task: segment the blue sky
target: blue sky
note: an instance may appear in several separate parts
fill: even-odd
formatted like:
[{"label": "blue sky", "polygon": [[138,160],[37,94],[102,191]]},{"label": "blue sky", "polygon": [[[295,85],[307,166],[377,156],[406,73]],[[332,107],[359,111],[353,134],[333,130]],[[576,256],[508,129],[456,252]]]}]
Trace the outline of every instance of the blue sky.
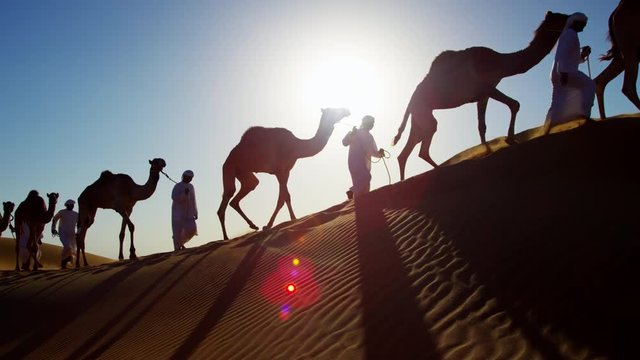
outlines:
[{"label": "blue sky", "polygon": [[[425,76],[434,57],[444,50],[486,45],[500,52],[513,52],[526,47],[547,10],[568,13],[581,11],[589,15],[589,24],[581,36],[581,43],[592,47],[591,71],[594,77],[606,66],[596,58],[610,47],[606,40],[607,20],[618,1],[539,0],[533,1],[477,0],[391,1],[314,1],[101,1],[5,0],[0,3],[0,131],[4,152],[0,200],[20,203],[31,189],[60,192],[61,200],[75,198],[105,170],[129,174],[139,185],[147,181],[149,158],[162,157],[168,162],[165,171],[178,180],[184,169],[192,169],[200,212],[199,235],[187,245],[194,246],[223,238],[216,214],[222,192],[221,165],[248,126],[286,127],[302,139],[314,136],[322,107],[342,106],[351,108],[352,116],[345,120],[346,126],[337,126],[326,148],[315,157],[300,160],[290,175],[289,187],[295,212],[300,217],[317,212],[343,201],[350,181],[346,163],[347,149],[340,144],[341,137],[367,113],[377,118],[373,134],[380,147],[389,149],[393,157],[388,162],[393,183],[399,180],[396,158],[407,135],[396,148],[389,147],[413,89]],[[152,198],[137,204],[131,217],[136,226],[136,246],[139,256],[171,250],[170,195],[173,184],[162,177]],[[504,79],[497,88],[522,103],[516,126],[517,133],[542,124],[549,105],[551,86],[548,78],[553,52],[526,74]],[[468,104],[456,109],[434,112],[440,123],[432,145],[432,157],[440,163],[478,142],[475,104]],[[87,251],[116,258],[120,217],[111,210],[100,210],[87,236]],[[260,186],[241,203],[247,214],[259,227],[267,223],[275,205],[278,184],[272,175],[259,174]],[[506,135],[509,114],[505,105],[490,101],[487,114],[488,138]],[[621,79],[617,79],[606,88],[609,115],[638,112],[620,93]],[[231,208],[227,213],[227,225],[230,236],[246,233],[250,228]],[[410,177],[431,169],[413,153],[406,173]],[[386,171],[381,163],[373,166],[373,189],[388,184]],[[286,211],[281,212],[276,223],[289,220]],[[57,244],[47,230],[44,241]]]}]

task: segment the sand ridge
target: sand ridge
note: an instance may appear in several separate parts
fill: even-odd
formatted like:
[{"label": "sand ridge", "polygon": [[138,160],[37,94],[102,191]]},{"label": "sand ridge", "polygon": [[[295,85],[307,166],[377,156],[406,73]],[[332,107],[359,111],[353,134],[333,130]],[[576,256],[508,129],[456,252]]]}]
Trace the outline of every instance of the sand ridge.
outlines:
[{"label": "sand ridge", "polygon": [[[640,117],[613,119],[582,128],[578,122],[546,137],[532,136],[518,145],[482,155],[472,148],[465,159],[375,191],[354,202],[348,201],[316,214],[227,241],[217,241],[197,248],[69,271],[46,271],[0,277],[0,298],[7,312],[0,335],[0,358],[94,359],[148,358],[257,359],[477,359],[626,358],[637,351],[632,335],[640,316],[637,306],[640,295],[634,288],[640,267],[637,261],[639,225],[640,175],[635,154],[640,153]],[[293,283],[296,292],[286,291]]]}]

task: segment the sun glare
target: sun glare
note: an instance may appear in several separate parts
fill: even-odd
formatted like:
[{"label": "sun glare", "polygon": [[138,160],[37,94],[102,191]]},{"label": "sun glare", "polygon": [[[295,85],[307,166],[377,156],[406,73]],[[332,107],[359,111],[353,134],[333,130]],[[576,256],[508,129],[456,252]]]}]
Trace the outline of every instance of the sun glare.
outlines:
[{"label": "sun glare", "polygon": [[304,95],[307,102],[314,107],[348,107],[352,112],[357,111],[369,112],[375,111],[382,100],[382,95],[381,75],[364,59],[353,56],[335,56],[321,59],[309,73],[307,87]]}]

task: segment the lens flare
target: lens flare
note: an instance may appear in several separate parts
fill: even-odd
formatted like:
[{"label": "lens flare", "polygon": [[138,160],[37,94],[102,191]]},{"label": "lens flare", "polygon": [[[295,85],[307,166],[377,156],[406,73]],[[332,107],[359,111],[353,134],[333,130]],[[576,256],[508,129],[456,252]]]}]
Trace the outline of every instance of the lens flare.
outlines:
[{"label": "lens flare", "polygon": [[290,294],[292,294],[296,292],[297,290],[296,284],[290,283],[286,285],[286,291]]}]

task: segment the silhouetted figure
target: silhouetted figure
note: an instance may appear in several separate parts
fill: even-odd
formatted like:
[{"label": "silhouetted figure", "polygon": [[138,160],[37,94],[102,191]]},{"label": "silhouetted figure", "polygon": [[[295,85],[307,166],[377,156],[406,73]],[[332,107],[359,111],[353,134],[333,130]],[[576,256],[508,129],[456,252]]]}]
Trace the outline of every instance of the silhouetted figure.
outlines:
[{"label": "silhouetted figure", "polygon": [[125,227],[128,227],[130,234],[130,259],[136,259],[134,243],[134,233],[135,227],[130,218],[133,208],[138,201],[145,200],[152,196],[156,188],[159,178],[159,174],[167,164],[161,157],[149,161],[150,167],[148,180],[144,185],[139,185],[134,182],[131,177],[125,174],[114,174],[109,171],[104,171],[97,180],[86,188],[78,198],[79,210],[76,262],[76,267],[80,266],[80,253],[81,251],[85,267],[88,263],[85,254],[85,241],[87,230],[93,223],[98,208],[113,209],[122,217],[121,229],[119,235],[119,260],[123,260],[123,246]]},{"label": "silhouetted figure", "polygon": [[10,224],[11,216],[12,213],[16,205],[12,202],[3,202],[3,214],[0,214],[0,236],[4,230],[5,231]]},{"label": "silhouetted figure", "polygon": [[604,94],[605,88],[610,81],[624,71],[624,77],[622,89],[622,93],[640,110],[640,100],[637,93],[636,84],[638,72],[638,66],[640,58],[640,26],[637,25],[640,18],[640,1],[634,0],[621,0],[619,4],[609,17],[609,35],[612,45],[611,49],[605,55],[601,57],[601,60],[611,60],[611,62],[595,79],[599,110],[601,118],[606,119],[604,101]]},{"label": "silhouetted figure", "polygon": [[15,215],[16,243],[15,251],[16,253],[16,271],[22,270],[29,270],[31,258],[34,261],[33,271],[42,266],[39,262],[39,253],[42,236],[45,226],[53,218],[58,197],[58,193],[51,193],[47,194],[48,200],[48,205],[46,205],[44,200],[36,190],[31,190],[25,200],[19,204],[16,210]]},{"label": "silhouetted figure", "polygon": [[375,120],[372,116],[367,115],[363,117],[359,130],[354,127],[342,140],[342,144],[349,147],[348,162],[348,166],[353,185],[347,193],[349,199],[361,195],[370,191],[371,171],[371,157],[381,158],[384,154],[384,149],[378,149],[375,141],[370,132],[374,126]]},{"label": "silhouetted figure", "polygon": [[194,174],[192,170],[185,170],[182,175],[182,181],[176,184],[172,191],[172,234],[174,250],[184,249],[184,244],[190,240],[193,236],[197,235],[197,228],[196,221],[198,218],[198,213],[195,192],[193,185],[191,184]]},{"label": "silhouetted figure", "polygon": [[54,237],[58,235],[63,247],[61,253],[61,268],[66,268],[68,263],[73,263],[73,257],[77,251],[76,236],[76,229],[78,222],[78,213],[74,211],[75,201],[70,199],[64,203],[65,209],[61,210],[53,217],[51,227],[51,232]]},{"label": "silhouetted figure", "polygon": [[404,177],[404,172],[407,159],[415,146],[421,143],[419,156],[434,167],[438,166],[430,157],[429,150],[433,136],[437,129],[437,123],[432,110],[454,108],[467,103],[477,103],[478,113],[478,129],[482,143],[486,143],[485,136],[486,129],[485,118],[486,107],[489,98],[496,100],[508,106],[511,112],[507,141],[513,142],[516,115],[519,109],[519,103],[501,92],[496,87],[503,78],[523,73],[539,63],[553,48],[566,22],[567,15],[557,13],[547,12],[544,20],[535,33],[534,38],[527,48],[514,53],[503,54],[485,47],[474,47],[459,51],[445,51],[435,58],[427,75],[417,87],[410,100],[400,127],[393,141],[395,145],[400,138],[410,114],[412,118],[411,132],[404,148],[398,157],[401,181]]},{"label": "silhouetted figure", "polygon": [[[259,172],[269,173],[276,176],[279,184],[279,193],[276,207],[269,221],[265,228],[271,228],[279,210],[286,203],[291,219],[295,219],[287,186],[290,171],[298,159],[314,156],[325,147],[334,129],[334,124],[350,114],[349,109],[337,108],[322,109],[322,114],[317,132],[311,139],[297,139],[288,129],[278,128],[250,127],[243,135],[239,144],[232,149],[223,166],[223,193],[221,202],[217,213],[222,227],[224,239],[228,239],[225,224],[225,211],[228,204],[237,211],[253,230],[259,229],[244,213],[240,207],[239,203],[248,193],[255,189],[259,182],[254,173]],[[233,197],[236,190],[235,182],[237,178],[242,186],[237,195]]]},{"label": "silhouetted figure", "polygon": [[578,118],[583,118],[590,121],[595,92],[595,84],[588,76],[579,70],[579,64],[585,62],[591,51],[590,46],[580,47],[578,33],[582,32],[588,21],[587,17],[582,13],[574,13],[568,19],[565,28],[560,36],[551,73],[551,81],[553,85],[553,89],[551,105],[546,118],[547,127]]}]

